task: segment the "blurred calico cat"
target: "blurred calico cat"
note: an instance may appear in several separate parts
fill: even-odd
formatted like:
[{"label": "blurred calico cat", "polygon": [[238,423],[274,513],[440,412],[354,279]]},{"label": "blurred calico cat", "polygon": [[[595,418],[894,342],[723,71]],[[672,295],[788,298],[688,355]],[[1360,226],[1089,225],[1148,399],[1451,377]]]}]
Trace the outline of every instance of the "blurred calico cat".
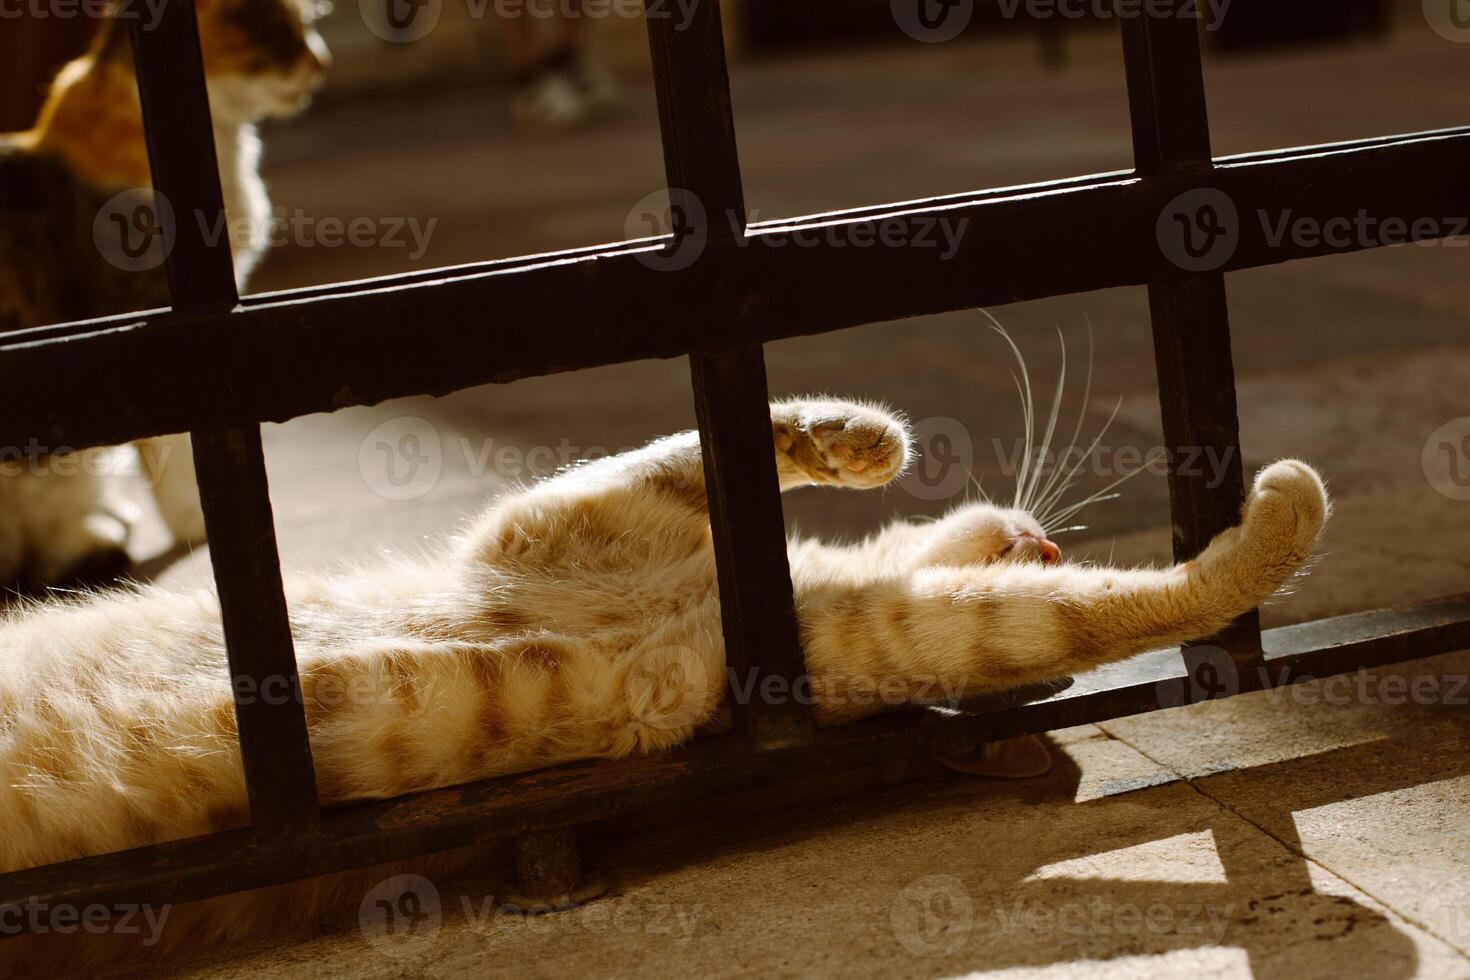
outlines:
[{"label": "blurred calico cat", "polygon": [[[89,51],[60,70],[32,130],[0,136],[0,332],[169,305],[167,284],[160,264],[117,261],[94,230],[118,202],[151,203],[151,179],[127,26],[119,15],[105,18]],[[268,244],[270,203],[259,173],[260,143],[254,123],[299,112],[320,85],[330,58],[313,24],[321,9],[303,0],[195,0],[236,276],[242,287]],[[127,567],[128,509],[106,499],[102,479],[75,454],[48,456],[42,446],[11,449],[0,461],[0,584],[19,582],[32,586],[113,578]],[[164,520],[179,542],[201,540],[203,528],[187,435],[142,441],[137,448]]]}]

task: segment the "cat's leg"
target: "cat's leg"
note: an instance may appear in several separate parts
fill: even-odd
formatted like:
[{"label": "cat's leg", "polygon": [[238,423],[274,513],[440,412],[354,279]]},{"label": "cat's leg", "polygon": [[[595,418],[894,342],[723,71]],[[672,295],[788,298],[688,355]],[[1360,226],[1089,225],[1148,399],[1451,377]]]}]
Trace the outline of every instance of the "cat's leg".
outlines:
[{"label": "cat's leg", "polygon": [[151,489],[161,517],[177,544],[196,544],[205,540],[205,529],[193,462],[192,445],[188,434],[175,434],[138,441],[136,445],[143,474]]},{"label": "cat's leg", "polygon": [[856,543],[834,544],[811,538],[796,538],[789,541],[788,554],[792,574],[798,579],[834,579],[853,582],[868,581],[903,574],[915,568],[915,557],[930,541],[932,524],[897,520],[878,532]]},{"label": "cat's leg", "polygon": [[101,477],[89,469],[96,455],[69,454],[41,459],[25,458],[6,462],[0,469],[0,500],[7,512],[0,549],[0,563],[9,580],[19,575],[39,585],[108,582],[121,576],[131,564],[126,546],[131,530],[127,514],[105,502]]},{"label": "cat's leg", "polygon": [[[877,407],[842,400],[801,398],[771,404],[772,438],[781,490],[820,483],[858,489],[881,486],[898,475],[909,460],[910,442],[906,423],[901,416]],[[665,489],[698,488],[702,495],[704,475],[699,433],[687,431],[655,441],[639,449],[574,468],[537,487],[558,490],[584,484],[604,491],[624,487]]]},{"label": "cat's leg", "polygon": [[[686,551],[686,542],[700,547],[708,536],[707,496],[699,433],[688,431],[654,441],[638,449],[580,465],[514,495],[502,498],[481,517],[464,539],[471,553],[484,559],[525,557],[533,546],[543,561],[548,555],[559,561],[582,552],[575,544],[614,535],[643,541],[658,532],[670,539],[673,551]],[[781,490],[817,483],[862,489],[880,486],[899,474],[908,460],[910,440],[902,417],[864,404],[826,399],[793,399],[771,405],[772,440]],[[607,552],[605,540],[598,547]]]},{"label": "cat's leg", "polygon": [[[1165,570],[1118,570],[1083,566],[1024,563],[968,567],[934,567],[855,586],[832,581],[813,584],[797,593],[799,614],[820,724],[837,724],[881,710],[896,697],[899,701],[1008,688],[1069,675],[1142,652],[1208,637],[1276,593],[1310,558],[1330,508],[1321,480],[1309,466],[1285,460],[1264,469],[1255,480],[1240,525],[1218,535],[1196,560]],[[861,703],[851,695],[854,682],[868,693]],[[889,699],[872,695],[886,683]]]}]

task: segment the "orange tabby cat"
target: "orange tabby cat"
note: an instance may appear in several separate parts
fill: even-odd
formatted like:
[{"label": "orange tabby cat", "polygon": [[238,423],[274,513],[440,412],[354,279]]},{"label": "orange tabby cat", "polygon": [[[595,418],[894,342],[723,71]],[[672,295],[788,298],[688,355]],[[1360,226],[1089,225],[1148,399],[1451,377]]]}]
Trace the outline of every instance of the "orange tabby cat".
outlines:
[{"label": "orange tabby cat", "polygon": [[[492,503],[442,554],[288,582],[288,597],[321,800],[326,805],[385,797],[571,761],[660,751],[727,725],[727,683],[715,567],[698,436],[690,431],[574,469]],[[1321,479],[1307,464],[1283,460],[1257,475],[1239,526],[1220,534],[1196,560],[1167,569],[1120,569],[1063,563],[1040,522],[1024,511],[972,503],[933,523],[898,523],[854,546],[792,541],[792,579],[818,725],[843,725],[885,709],[884,691],[900,701],[1001,689],[1062,677],[1148,650],[1211,634],[1275,594],[1310,558],[1330,508]],[[132,594],[33,608],[0,624],[0,872],[241,826],[248,812],[218,602],[213,592],[146,588]],[[859,489],[880,488],[901,473],[911,445],[903,419],[873,406],[825,399],[800,399],[771,405],[771,437],[782,489],[812,484]],[[332,896],[362,895],[381,872],[348,873],[174,909],[155,946],[142,947],[135,935],[108,938],[146,955],[246,933],[272,933],[308,922]],[[0,940],[0,957],[102,954],[94,936]]]}]

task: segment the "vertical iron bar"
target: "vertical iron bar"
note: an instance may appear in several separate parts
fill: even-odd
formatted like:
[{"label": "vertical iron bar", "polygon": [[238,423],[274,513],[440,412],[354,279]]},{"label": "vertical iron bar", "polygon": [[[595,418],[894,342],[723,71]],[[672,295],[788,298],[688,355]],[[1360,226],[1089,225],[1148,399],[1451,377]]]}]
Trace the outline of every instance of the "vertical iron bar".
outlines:
[{"label": "vertical iron bar", "polygon": [[[1226,289],[1223,273],[1181,273],[1148,286],[1165,442],[1170,452],[1169,482],[1175,558],[1182,561],[1196,556],[1215,535],[1238,522],[1244,487]],[[1197,20],[1184,14],[1194,7],[1190,0],[1173,0],[1155,14],[1121,18],[1136,171],[1143,177],[1190,170],[1209,170],[1213,165]],[[1229,651],[1239,670],[1260,663],[1259,614],[1253,611],[1240,618],[1213,642]],[[1186,663],[1197,678],[1214,669],[1207,651],[1185,649]],[[1184,469],[1183,463],[1204,458],[1217,464]]]},{"label": "vertical iron bar", "polygon": [[192,434],[196,471],[236,698],[236,714],[253,823],[262,837],[269,838],[316,831],[320,823],[313,763],[280,569],[259,426],[199,431]]},{"label": "vertical iron bar", "polygon": [[[312,759],[282,583],[259,426],[192,433],[195,462],[235,695],[242,759],[254,825],[263,839],[308,832],[319,828],[319,813]],[[135,17],[130,24],[154,192],[173,207],[173,243],[166,262],[173,307],[180,312],[225,311],[239,303],[228,236],[207,237],[207,229],[220,227],[225,213],[194,4],[169,3],[155,25]]]},{"label": "vertical iron bar", "polygon": [[[704,450],[706,482],[720,587],[722,619],[731,683],[730,696],[734,723],[760,747],[800,744],[812,735],[810,711],[795,696],[805,671],[787,555],[785,530],[775,461],[762,347],[753,345],[690,357],[696,408]],[[764,685],[772,677],[780,679],[767,701]]]},{"label": "vertical iron bar", "polygon": [[[757,747],[770,748],[809,741],[814,730],[809,708],[794,695],[806,672],[797,626],[769,411],[769,397],[762,347],[749,345],[689,357],[702,445],[712,531],[716,553],[733,722]],[[718,0],[706,0],[675,16],[673,4],[647,5],[646,11],[671,205],[686,211],[675,235],[701,234],[705,238],[697,263],[716,263],[744,231],[745,211]],[[767,678],[778,679],[769,698],[763,695]]]}]

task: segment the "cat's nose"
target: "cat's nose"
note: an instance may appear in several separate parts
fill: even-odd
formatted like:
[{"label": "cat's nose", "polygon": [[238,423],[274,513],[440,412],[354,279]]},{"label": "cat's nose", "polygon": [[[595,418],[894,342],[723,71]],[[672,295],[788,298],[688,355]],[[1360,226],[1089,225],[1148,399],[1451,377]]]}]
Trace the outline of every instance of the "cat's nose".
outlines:
[{"label": "cat's nose", "polygon": [[1059,547],[1049,540],[1043,538],[1039,540],[1038,545],[1040,553],[1041,561],[1048,564],[1059,561],[1061,554]]}]

